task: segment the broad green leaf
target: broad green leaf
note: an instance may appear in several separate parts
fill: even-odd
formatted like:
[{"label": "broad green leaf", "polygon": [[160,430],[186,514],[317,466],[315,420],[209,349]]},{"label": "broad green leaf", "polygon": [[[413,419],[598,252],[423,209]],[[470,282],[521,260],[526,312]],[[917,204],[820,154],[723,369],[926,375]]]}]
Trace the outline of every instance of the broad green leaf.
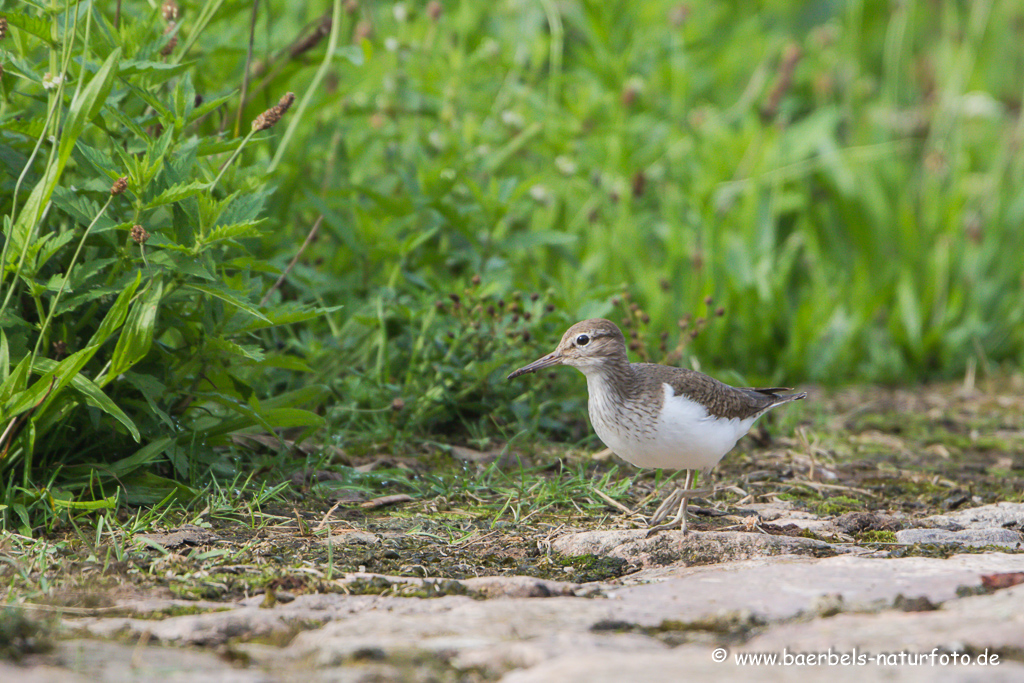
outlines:
[{"label": "broad green leaf", "polygon": [[[54,390],[50,396],[50,401],[57,397],[59,389],[69,384],[85,398],[86,403],[108,414],[124,425],[136,441],[140,441],[140,433],[132,420],[91,380],[80,373],[76,373],[67,380],[61,379],[59,384],[54,386]],[[77,355],[73,354],[59,364],[51,359],[45,358],[37,358],[33,367],[34,371],[43,373],[43,378],[50,376],[61,376],[56,372],[60,365]],[[99,348],[94,346],[83,350],[77,353],[90,351],[89,358]]]},{"label": "broad green leaf", "polygon": [[[214,155],[218,155],[231,152],[238,148],[242,141],[242,138],[223,139],[223,140],[218,139],[204,138],[201,142],[197,149],[197,156],[204,157]],[[250,144],[253,145],[259,140],[264,139],[270,135],[257,135],[250,139]]]},{"label": "broad green leaf", "polygon": [[90,82],[80,92],[72,102],[62,132],[59,144],[57,157],[48,166],[42,178],[37,182],[23,207],[13,228],[13,241],[23,248],[30,232],[34,229],[51,197],[77,140],[90,120],[97,115],[111,89],[121,51],[118,47],[111,54]]},{"label": "broad green leaf", "polygon": [[204,191],[209,187],[209,183],[197,181],[173,185],[162,192],[147,203],[146,209],[152,209],[164,205],[176,202],[198,194]]},{"label": "broad green leaf", "polygon": [[15,395],[4,409],[4,415],[10,417],[23,413],[40,403],[47,397],[54,398],[65,388],[97,351],[98,347],[92,346],[80,350],[68,356],[59,363],[47,358],[36,358],[32,370],[41,373],[40,378],[25,390]]},{"label": "broad green leaf", "polygon": [[250,304],[240,299],[236,292],[218,284],[210,285],[202,285],[195,283],[189,283],[185,286],[200,292],[222,300],[264,321],[269,322],[265,315]]},{"label": "broad green leaf", "polygon": [[263,399],[262,404],[265,408],[273,408],[292,407],[302,405],[318,405],[330,395],[330,391],[325,385],[313,384],[302,388],[276,395],[270,398]]},{"label": "broad green leaf", "polygon": [[54,45],[51,33],[51,22],[47,19],[34,15],[29,14],[25,11],[20,11],[16,12],[4,12],[3,16],[11,26],[15,27],[39,38],[50,45]]},{"label": "broad green leaf", "polygon": [[119,75],[122,79],[144,74],[149,77],[146,82],[151,85],[158,85],[183,72],[192,67],[193,63],[170,64],[166,63],[141,60],[125,60],[120,66]]},{"label": "broad green leaf", "polygon": [[[10,354],[7,336],[1,329],[0,331],[0,383],[5,382],[9,376],[10,370]],[[2,400],[2,396],[0,396],[0,400]]]},{"label": "broad green leaf", "polygon": [[314,371],[309,366],[300,359],[294,356],[280,354],[268,357],[256,363],[256,367],[276,368],[289,370],[297,372],[306,372],[311,373]]},{"label": "broad green leaf", "polygon": [[276,306],[267,311],[265,321],[243,321],[241,325],[229,327],[232,333],[250,332],[255,330],[273,326],[298,323],[317,318],[341,309],[342,306],[323,308],[300,307],[285,304]]},{"label": "broad green leaf", "polygon": [[189,124],[214,110],[235,97],[236,93],[232,93],[209,101],[202,104],[189,113],[186,120],[186,124]]},{"label": "broad green leaf", "polygon": [[365,62],[367,58],[367,54],[361,46],[354,45],[337,47],[334,52],[334,56],[346,59],[355,66],[362,66]]},{"label": "broad green leaf", "polygon": [[[173,121],[174,117],[173,113],[163,102],[148,91],[128,81],[123,81],[131,91],[155,110],[160,118],[165,121]],[[142,139],[148,139],[149,135],[144,135]]]},{"label": "broad green leaf", "polygon": [[112,158],[95,148],[90,146],[79,140],[76,146],[76,151],[91,165],[98,171],[108,176],[111,180],[120,176]]},{"label": "broad green leaf", "polygon": [[110,55],[87,86],[81,90],[71,103],[59,145],[59,153],[63,166],[88,123],[99,114],[112,88],[120,60],[121,52],[120,48],[116,48]]},{"label": "broad green leaf", "polygon": [[50,499],[55,508],[95,511],[93,510],[114,509],[117,507],[119,495],[116,493],[112,495],[98,500],[86,501],[79,501],[72,499],[63,499],[55,496]]},{"label": "broad green leaf", "polygon": [[104,469],[104,473],[108,473],[118,477],[125,475],[141,467],[147,466],[157,461],[164,452],[175,440],[171,437],[161,437],[144,446],[131,455],[116,462]]},{"label": "broad green leaf", "polygon": [[[0,401],[6,402],[12,399],[18,392],[22,392],[27,385],[30,374],[31,355],[25,355],[10,374],[6,377],[0,387]],[[10,416],[3,414],[5,418]]]},{"label": "broad green leaf", "polygon": [[129,313],[111,359],[110,369],[103,381],[104,386],[109,381],[144,358],[152,344],[159,303],[163,293],[163,282],[157,279],[153,281],[144,294],[135,302]]},{"label": "broad green leaf", "polygon": [[170,502],[176,500],[184,502],[194,499],[199,492],[179,482],[147,472],[137,472],[129,476],[122,477],[120,481],[124,486],[126,503],[130,505],[152,505]]},{"label": "broad green leaf", "polygon": [[247,405],[237,403],[233,409],[244,416],[226,420],[215,427],[204,432],[211,444],[220,442],[217,438],[254,426],[258,426],[272,433],[277,429],[300,427],[323,427],[327,421],[321,416],[307,410],[295,408],[284,408],[268,409],[264,406],[258,414]]},{"label": "broad green leaf", "polygon": [[75,231],[71,230],[67,230],[57,234],[51,233],[47,236],[52,236],[41,248],[36,258],[36,268],[39,269],[44,265],[63,247],[72,241],[76,236]]},{"label": "broad green leaf", "polygon": [[122,290],[90,340],[89,346],[98,346],[104,343],[124,322],[130,302],[141,281],[141,271],[137,271],[134,281]]},{"label": "broad green leaf", "polygon": [[[115,106],[108,109],[108,114],[115,120],[126,128],[131,131],[135,139],[142,140],[148,140],[149,136],[144,128],[136,118],[128,115]],[[144,123],[148,123],[156,118],[151,116],[140,120]]]},{"label": "broad green leaf", "polygon": [[[84,226],[93,222],[100,210],[100,205],[85,195],[61,186],[54,188],[52,199],[54,205]],[[111,228],[115,225],[115,221],[104,215],[97,220],[94,228],[94,232]]]},{"label": "broad green leaf", "polygon": [[202,240],[204,244],[210,244],[222,240],[245,236],[257,236],[261,234],[254,227],[263,221],[259,220],[251,220],[230,225],[223,225],[217,226],[207,234],[207,236]]},{"label": "broad green leaf", "polygon": [[253,345],[249,345],[243,346],[225,339],[214,337],[210,337],[205,341],[208,347],[226,352],[235,355],[244,357],[254,361],[260,361],[264,359],[264,352],[260,347]]}]

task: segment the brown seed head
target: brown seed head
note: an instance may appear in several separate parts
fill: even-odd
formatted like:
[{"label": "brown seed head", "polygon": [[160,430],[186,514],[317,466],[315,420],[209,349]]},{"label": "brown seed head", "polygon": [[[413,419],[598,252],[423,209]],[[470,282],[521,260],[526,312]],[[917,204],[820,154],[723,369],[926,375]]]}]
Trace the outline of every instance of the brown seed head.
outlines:
[{"label": "brown seed head", "polygon": [[[166,56],[170,55],[178,44],[178,37],[176,33],[175,35],[171,37],[165,46],[160,51],[161,56]],[[176,25],[175,22],[170,22],[164,32],[165,36],[169,32],[173,31]]]},{"label": "brown seed head", "polygon": [[481,283],[482,280],[480,275],[476,274],[472,276],[471,281],[472,285],[477,286]]},{"label": "brown seed head", "polygon": [[638,95],[638,91],[634,85],[627,85],[622,89],[620,98],[623,106],[628,108],[634,104]]},{"label": "brown seed head", "polygon": [[715,310],[715,315],[719,317],[724,316],[725,311],[724,307],[720,306]]},{"label": "brown seed head", "polygon": [[130,234],[133,241],[138,244],[144,244],[149,239],[150,235],[142,226],[137,224],[131,228]]},{"label": "brown seed head", "polygon": [[355,13],[359,8],[359,4],[357,0],[347,0],[344,4],[344,9],[347,14],[351,15]]},{"label": "brown seed head", "polygon": [[427,6],[426,13],[431,20],[436,22],[440,17],[442,13],[442,4],[437,0],[431,0]]},{"label": "brown seed head", "polygon": [[165,0],[162,5],[161,8],[162,15],[165,21],[169,22],[173,22],[177,21],[180,15],[180,10],[179,6],[175,0]]},{"label": "brown seed head", "polygon": [[646,183],[646,176],[642,170],[635,173],[632,179],[632,192],[634,198],[639,198],[643,196]]},{"label": "brown seed head", "polygon": [[405,403],[403,399],[399,398],[395,398],[391,403],[391,407],[392,411],[397,412],[402,411],[405,407]]},{"label": "brown seed head", "polygon": [[67,348],[66,342],[62,340],[57,340],[52,343],[53,354],[54,360],[60,360],[66,354]]},{"label": "brown seed head", "polygon": [[690,14],[690,7],[686,3],[675,6],[669,13],[669,19],[673,26],[678,27],[682,26],[687,20]]},{"label": "brown seed head", "polygon": [[120,195],[127,189],[128,185],[128,179],[126,176],[118,178],[113,184],[110,191],[111,195]]},{"label": "brown seed head", "polygon": [[6,17],[0,17],[0,40],[6,38],[8,26],[8,22]]},{"label": "brown seed head", "polygon": [[288,110],[295,100],[295,96],[293,92],[288,92],[280,99],[278,104],[265,111],[261,114],[252,122],[252,131],[262,131],[270,128],[280,121],[284,114]]},{"label": "brown seed head", "polygon": [[353,35],[353,41],[356,43],[360,43],[365,39],[369,39],[373,34],[373,27],[372,23],[366,20],[360,20],[356,26]]}]

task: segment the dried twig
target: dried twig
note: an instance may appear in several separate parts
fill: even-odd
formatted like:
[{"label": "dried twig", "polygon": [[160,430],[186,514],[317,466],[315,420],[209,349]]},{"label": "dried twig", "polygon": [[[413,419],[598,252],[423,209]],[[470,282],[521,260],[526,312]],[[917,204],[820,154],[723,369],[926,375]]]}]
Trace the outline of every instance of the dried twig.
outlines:
[{"label": "dried twig", "polygon": [[395,494],[394,495],[384,496],[373,499],[360,504],[361,508],[369,509],[376,508],[399,503],[410,502],[414,500],[409,494]]},{"label": "dried twig", "polygon": [[253,57],[255,26],[257,18],[259,0],[253,0],[248,47],[246,61],[243,73],[243,78],[240,95],[235,127],[235,136],[239,135],[241,130],[241,123],[247,96],[250,77],[250,71]]},{"label": "dried twig", "polygon": [[612,498],[596,487],[592,487],[593,492],[605,502],[611,506],[629,516],[634,516],[638,514],[637,512],[630,509]]},{"label": "dried twig", "polygon": [[338,508],[342,503],[342,501],[339,501],[332,506],[323,517],[319,524],[315,528],[314,526],[313,532],[315,533],[321,530],[327,526],[328,520],[332,515]]},{"label": "dried twig", "polygon": [[311,242],[317,233],[324,217],[320,215],[315,222],[302,245],[296,254],[278,279],[266,293],[261,300],[260,305],[265,305],[272,293],[281,286],[295,265],[305,249]]}]

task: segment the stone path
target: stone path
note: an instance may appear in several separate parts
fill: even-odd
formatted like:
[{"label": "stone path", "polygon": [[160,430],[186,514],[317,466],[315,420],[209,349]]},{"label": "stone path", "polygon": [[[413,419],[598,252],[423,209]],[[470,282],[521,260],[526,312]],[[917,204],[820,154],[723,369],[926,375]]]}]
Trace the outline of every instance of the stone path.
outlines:
[{"label": "stone path", "polygon": [[[233,604],[148,600],[121,604],[136,616],[64,618],[69,638],[59,642],[56,653],[23,665],[0,663],[1,681],[348,681],[501,681],[505,683],[723,680],[778,681],[795,680],[1024,681],[1024,582],[1024,554],[1017,554],[1024,504],[1003,504],[927,520],[919,530],[1001,532],[1005,549],[990,547],[947,557],[885,557],[887,553],[803,538],[742,532],[662,533],[648,539],[642,530],[568,533],[553,539],[550,552],[569,555],[592,553],[625,559],[639,570],[617,582],[580,584],[519,577],[485,577],[455,582],[352,574],[345,582],[353,591],[374,584],[386,594],[282,595],[272,608],[259,595]],[[745,664],[739,658],[764,654],[790,658],[789,665]],[[198,613],[158,619],[146,617],[171,606],[187,607]],[[409,592],[447,594],[435,598],[401,597]],[[1008,588],[982,591],[983,582]],[[811,654],[825,662],[804,665]],[[928,656],[915,666],[908,657]],[[725,561],[694,565],[711,557]]]}]

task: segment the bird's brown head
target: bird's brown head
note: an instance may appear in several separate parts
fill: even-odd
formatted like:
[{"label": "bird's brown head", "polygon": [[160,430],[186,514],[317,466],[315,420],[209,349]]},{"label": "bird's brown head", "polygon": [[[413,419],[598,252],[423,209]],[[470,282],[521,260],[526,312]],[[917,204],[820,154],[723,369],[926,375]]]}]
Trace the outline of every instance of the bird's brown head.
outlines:
[{"label": "bird's brown head", "polygon": [[556,349],[551,353],[511,373],[507,378],[510,379],[548,367],[559,364],[573,366],[587,374],[609,364],[628,362],[626,353],[625,340],[619,328],[609,320],[601,319],[588,319],[575,324],[566,331]]}]

